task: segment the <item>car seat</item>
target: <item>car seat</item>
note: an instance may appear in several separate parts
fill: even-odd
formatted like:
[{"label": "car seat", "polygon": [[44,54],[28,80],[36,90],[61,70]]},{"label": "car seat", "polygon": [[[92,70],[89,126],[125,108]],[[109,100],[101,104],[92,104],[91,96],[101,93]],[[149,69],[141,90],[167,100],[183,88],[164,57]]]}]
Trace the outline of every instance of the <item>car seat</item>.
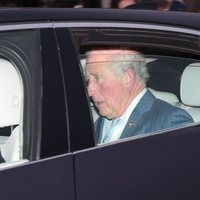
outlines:
[{"label": "car seat", "polygon": [[23,87],[20,75],[12,64],[8,61],[4,59],[0,59],[0,128],[7,127],[11,127],[11,131],[10,135],[6,141],[5,143],[0,145],[1,154],[5,161],[8,162],[19,160],[21,159],[22,155],[22,143],[23,139],[22,134],[22,125],[20,121],[22,115]]},{"label": "car seat", "polygon": [[194,122],[200,122],[200,63],[194,63],[189,65],[184,69],[181,79],[180,92],[180,93],[182,104],[181,104],[178,106],[184,109],[191,115],[194,120]]},{"label": "car seat", "polygon": [[153,94],[156,98],[160,99],[169,103],[173,105],[175,105],[179,102],[178,97],[174,94],[169,92],[159,91],[155,90],[151,88],[148,88]]}]

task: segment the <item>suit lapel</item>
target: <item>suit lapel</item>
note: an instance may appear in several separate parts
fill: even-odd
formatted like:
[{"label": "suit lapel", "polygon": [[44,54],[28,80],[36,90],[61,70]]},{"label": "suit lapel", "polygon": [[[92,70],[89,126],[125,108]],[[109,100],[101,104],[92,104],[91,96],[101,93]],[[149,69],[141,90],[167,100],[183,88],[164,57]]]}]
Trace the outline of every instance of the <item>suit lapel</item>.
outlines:
[{"label": "suit lapel", "polygon": [[134,135],[137,133],[134,133],[135,129],[136,129],[138,124],[142,122],[141,121],[143,118],[144,114],[151,110],[151,108],[155,99],[155,98],[148,89],[147,91],[141,99],[135,108],[132,112],[126,125],[124,129],[120,138],[120,139],[123,138],[129,137]]}]

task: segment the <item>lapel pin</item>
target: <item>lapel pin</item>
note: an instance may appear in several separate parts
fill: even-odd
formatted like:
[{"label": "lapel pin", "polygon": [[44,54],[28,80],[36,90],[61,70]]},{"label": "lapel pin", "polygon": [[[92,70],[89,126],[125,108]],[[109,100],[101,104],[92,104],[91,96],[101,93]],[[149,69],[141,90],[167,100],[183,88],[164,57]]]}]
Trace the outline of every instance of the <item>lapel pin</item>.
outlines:
[{"label": "lapel pin", "polygon": [[132,123],[134,122],[130,121],[128,123],[129,128],[134,124]]}]

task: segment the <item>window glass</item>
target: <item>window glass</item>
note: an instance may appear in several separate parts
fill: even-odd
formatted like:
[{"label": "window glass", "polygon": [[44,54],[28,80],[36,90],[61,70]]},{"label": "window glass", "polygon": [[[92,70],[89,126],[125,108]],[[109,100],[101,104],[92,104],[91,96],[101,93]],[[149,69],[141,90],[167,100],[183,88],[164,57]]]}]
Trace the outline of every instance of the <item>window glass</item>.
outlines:
[{"label": "window glass", "polygon": [[[155,99],[149,106],[156,108],[149,108],[148,112],[152,112],[152,118],[155,118],[154,121],[150,120],[151,124],[160,122],[156,129],[147,125],[146,130],[144,126],[139,128],[144,131],[136,130],[139,133],[134,136],[147,133],[160,131],[164,129],[179,127],[184,126],[193,122],[200,122],[200,112],[199,89],[200,61],[198,60],[173,57],[166,56],[144,55],[146,66],[148,70],[149,77],[146,83],[146,88],[155,98],[161,100],[157,102],[162,107],[161,110],[157,108]],[[102,63],[94,61],[94,63],[86,63],[84,56],[82,54],[80,58],[87,83],[89,96],[91,97],[91,108],[94,124],[97,125],[102,118],[102,116],[107,118],[104,122],[109,127],[109,123],[113,120],[112,115],[110,119],[109,113],[107,113],[110,107],[114,110],[124,100],[120,96],[121,94],[124,98],[127,93],[115,90],[115,85],[112,81],[112,74],[107,78],[103,71],[104,65],[109,68],[108,61]],[[114,116],[114,118],[120,118],[127,120],[125,124],[131,123],[131,115],[134,119],[134,112],[128,116],[128,120],[124,114],[131,108],[127,107],[122,114]],[[165,111],[165,104],[163,101],[167,103],[166,106],[170,105],[168,109],[171,109],[170,113],[166,113],[166,115],[161,114],[167,122],[166,123],[161,120],[158,120],[157,115],[159,116],[159,112]],[[137,100],[141,93],[135,96],[136,102],[138,106],[134,107],[135,111],[139,112],[139,103],[142,103],[145,93],[138,103]],[[119,61],[115,64],[116,68],[124,65],[124,62],[129,62],[129,60],[123,61]],[[140,119],[136,119],[139,125],[142,120],[142,115]],[[124,127],[118,127],[118,129],[122,129],[122,134],[127,125]],[[190,89],[195,87],[197,91],[193,93]],[[144,118],[149,114],[143,113]],[[154,113],[152,109],[159,111]],[[148,119],[144,121],[148,125]],[[148,102],[145,103],[148,109]],[[122,136],[116,136],[118,139]],[[138,90],[138,86],[134,89]],[[120,103],[117,104],[118,99]],[[148,101],[151,101],[150,97]]]},{"label": "window glass", "polygon": [[[103,144],[108,142],[112,142],[129,137],[144,135],[148,133],[156,133],[200,122],[200,89],[199,91],[200,62],[198,52],[197,37],[195,36],[180,34],[177,37],[174,33],[154,31],[110,29],[90,30],[84,29],[73,33],[76,40],[79,53],[80,62],[84,73],[84,78],[87,83],[87,91],[91,101],[90,104],[95,130],[97,144]],[[195,95],[191,90],[195,87]],[[182,42],[177,49],[177,44]]]}]

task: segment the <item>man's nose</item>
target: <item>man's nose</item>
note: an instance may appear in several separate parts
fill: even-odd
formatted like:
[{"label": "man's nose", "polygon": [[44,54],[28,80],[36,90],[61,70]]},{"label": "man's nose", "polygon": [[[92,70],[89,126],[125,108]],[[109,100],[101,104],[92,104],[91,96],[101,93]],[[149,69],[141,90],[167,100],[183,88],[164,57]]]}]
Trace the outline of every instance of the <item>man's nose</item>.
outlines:
[{"label": "man's nose", "polygon": [[94,82],[92,81],[88,81],[87,89],[88,91],[89,97],[92,97],[94,95],[96,91],[96,87]]}]

